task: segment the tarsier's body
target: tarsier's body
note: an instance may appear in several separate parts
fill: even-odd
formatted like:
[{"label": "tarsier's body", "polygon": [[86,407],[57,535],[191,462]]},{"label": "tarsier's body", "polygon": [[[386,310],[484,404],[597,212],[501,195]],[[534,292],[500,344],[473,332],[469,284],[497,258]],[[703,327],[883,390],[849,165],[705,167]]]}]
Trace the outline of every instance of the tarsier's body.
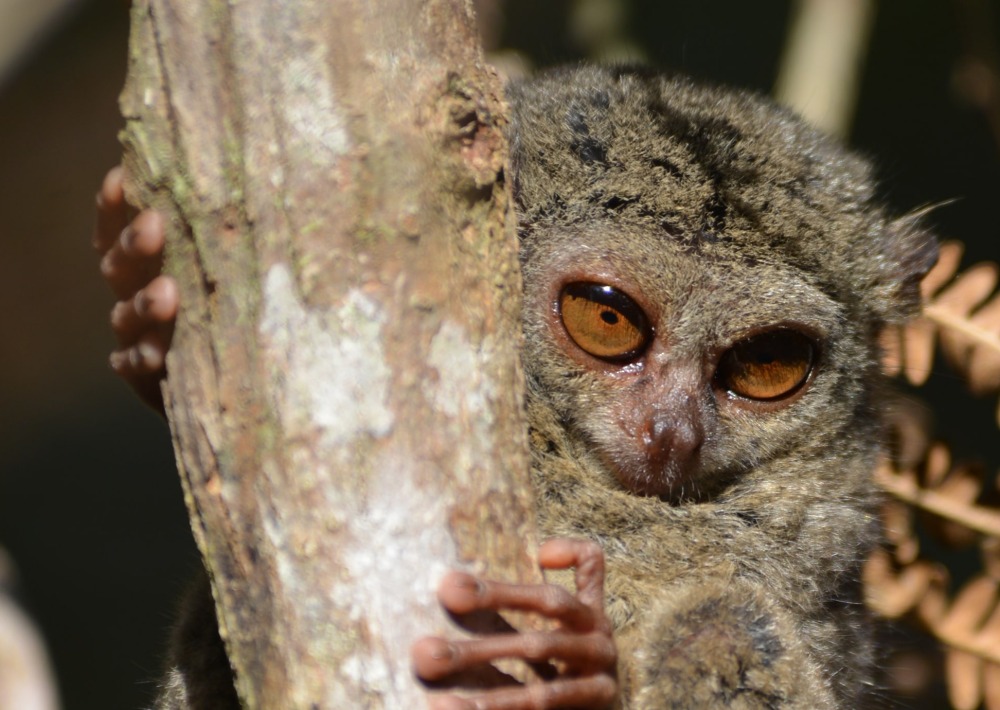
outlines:
[{"label": "tarsier's body", "polygon": [[539,523],[545,536],[588,538],[602,545],[606,559],[605,607],[618,647],[619,708],[863,708],[872,683],[872,649],[860,595],[859,566],[878,536],[871,473],[878,446],[878,331],[883,323],[904,318],[918,306],[917,283],[934,258],[934,242],[907,220],[892,222],[874,202],[868,167],[767,101],[636,70],[587,69],[556,72],[512,89],[512,166],[525,284],[525,365]]},{"label": "tarsier's body", "polygon": [[[525,317],[535,478],[543,533],[552,536],[584,535],[600,541],[607,559],[606,608],[616,630],[627,707],[860,707],[871,682],[871,643],[860,596],[859,565],[878,535],[871,475],[878,444],[878,331],[883,322],[904,317],[917,307],[917,282],[934,260],[934,242],[905,221],[893,223],[874,205],[869,167],[773,105],[749,94],[735,94],[649,74],[597,69],[551,76],[512,91],[514,123],[512,146],[525,278]],[[596,282],[617,287],[641,306],[652,333],[639,354],[611,363],[588,356],[552,309],[567,282]],[[770,373],[755,374],[734,361],[779,354]],[[805,373],[798,362],[812,356]]]}]

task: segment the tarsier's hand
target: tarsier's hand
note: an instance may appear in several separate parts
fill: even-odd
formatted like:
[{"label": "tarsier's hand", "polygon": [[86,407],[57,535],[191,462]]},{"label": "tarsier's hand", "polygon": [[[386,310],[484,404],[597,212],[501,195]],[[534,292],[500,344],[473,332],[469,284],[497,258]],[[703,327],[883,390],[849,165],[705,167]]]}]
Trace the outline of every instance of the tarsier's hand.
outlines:
[{"label": "tarsier's hand", "polygon": [[136,392],[148,404],[161,411],[164,406],[158,384],[165,374],[165,356],[170,344],[179,302],[178,291],[174,280],[161,274],[165,235],[163,217],[151,209],[140,213],[129,224],[129,216],[133,213],[123,198],[123,170],[118,167],[109,171],[97,196],[97,219],[93,241],[94,248],[101,254],[101,273],[119,299],[111,311],[111,324],[117,338],[117,348],[110,356],[111,366]]},{"label": "tarsier's hand", "polygon": [[571,539],[554,539],[541,546],[538,556],[543,569],[575,568],[576,596],[554,584],[534,585],[507,584],[479,579],[466,573],[452,572],[444,578],[438,592],[439,600],[447,611],[459,617],[473,612],[511,610],[533,612],[558,622],[560,628],[550,631],[496,634],[479,639],[457,641],[430,637],[419,640],[412,649],[413,664],[418,677],[439,687],[454,689],[459,683],[449,683],[449,678],[503,658],[521,659],[533,663],[558,663],[558,671],[550,667],[552,677],[544,682],[522,686],[501,687],[469,695],[433,694],[429,702],[431,710],[544,710],[559,708],[601,709],[609,707],[617,695],[616,666],[617,656],[611,626],[603,611],[604,558],[601,548],[593,542]]}]

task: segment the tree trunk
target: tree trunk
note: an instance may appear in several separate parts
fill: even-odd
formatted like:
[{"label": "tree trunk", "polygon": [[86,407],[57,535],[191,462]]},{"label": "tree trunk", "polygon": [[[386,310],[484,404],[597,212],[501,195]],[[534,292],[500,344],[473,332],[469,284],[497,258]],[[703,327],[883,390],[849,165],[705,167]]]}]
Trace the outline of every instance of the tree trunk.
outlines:
[{"label": "tree trunk", "polygon": [[482,63],[469,3],[462,0],[136,0],[127,80],[121,103],[127,122],[123,136],[132,202],[164,210],[170,223],[167,270],[178,277],[183,307],[170,356],[165,398],[193,530],[210,572],[222,632],[245,707],[420,708],[423,694],[409,671],[409,645],[422,634],[449,633],[432,591],[446,568],[465,567],[513,580],[537,579],[529,485],[518,346],[520,289],[510,197],[505,181],[504,115],[498,80]]}]

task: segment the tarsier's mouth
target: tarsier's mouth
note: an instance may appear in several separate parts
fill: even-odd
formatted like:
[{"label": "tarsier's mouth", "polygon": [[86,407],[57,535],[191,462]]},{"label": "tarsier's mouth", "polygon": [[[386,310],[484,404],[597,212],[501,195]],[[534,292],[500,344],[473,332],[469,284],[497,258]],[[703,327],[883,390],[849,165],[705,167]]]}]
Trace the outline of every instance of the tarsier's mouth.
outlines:
[{"label": "tarsier's mouth", "polygon": [[607,467],[625,490],[636,495],[658,497],[668,501],[674,501],[697,496],[697,466],[694,459],[688,458],[682,461],[676,458],[639,456],[634,458],[609,455],[602,452],[602,457]]}]

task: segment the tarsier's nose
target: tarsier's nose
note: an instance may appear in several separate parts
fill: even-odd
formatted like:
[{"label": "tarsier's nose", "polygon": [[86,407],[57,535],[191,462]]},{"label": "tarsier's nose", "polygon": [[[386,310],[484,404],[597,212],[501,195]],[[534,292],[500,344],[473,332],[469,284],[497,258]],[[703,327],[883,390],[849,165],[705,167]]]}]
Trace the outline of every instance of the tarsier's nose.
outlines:
[{"label": "tarsier's nose", "polygon": [[672,406],[655,411],[646,423],[643,434],[644,442],[650,460],[660,466],[667,466],[676,470],[682,470],[698,452],[704,440],[704,430],[698,412],[698,407],[694,397],[686,396],[677,401],[670,402]]}]

